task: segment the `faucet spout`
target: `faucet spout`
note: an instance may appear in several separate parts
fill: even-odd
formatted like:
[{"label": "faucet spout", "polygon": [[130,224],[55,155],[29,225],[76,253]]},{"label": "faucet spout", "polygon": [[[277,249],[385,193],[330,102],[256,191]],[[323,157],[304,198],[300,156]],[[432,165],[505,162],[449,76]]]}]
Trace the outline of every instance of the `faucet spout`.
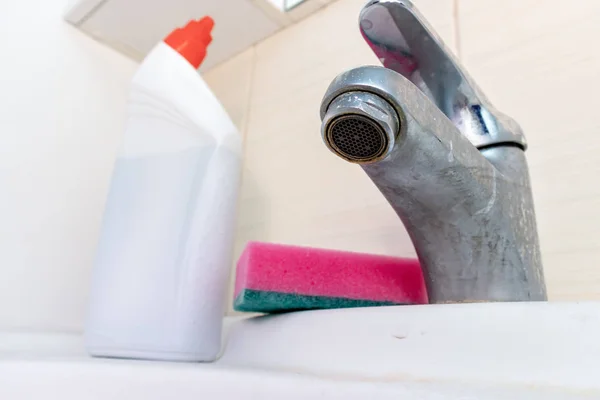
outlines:
[{"label": "faucet spout", "polygon": [[547,300],[532,197],[524,150],[526,146],[522,133],[515,122],[495,110],[468,76],[418,14],[410,2],[403,0],[373,0],[366,5],[361,14],[360,25],[366,40],[380,57],[385,67],[365,66],[342,73],[329,86],[321,106],[322,134],[325,144],[337,155],[348,161],[359,164],[385,197],[405,225],[422,265],[431,303],[490,301],[534,301]]}]

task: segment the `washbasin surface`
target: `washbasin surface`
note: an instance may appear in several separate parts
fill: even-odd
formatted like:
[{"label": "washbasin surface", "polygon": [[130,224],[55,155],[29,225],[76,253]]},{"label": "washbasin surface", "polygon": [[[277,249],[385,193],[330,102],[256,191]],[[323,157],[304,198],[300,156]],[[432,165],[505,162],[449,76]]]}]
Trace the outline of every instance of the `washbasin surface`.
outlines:
[{"label": "washbasin surface", "polygon": [[600,384],[597,380],[600,361],[600,303],[522,303],[445,305],[314,311],[255,318],[229,317],[226,326],[226,346],[222,357],[215,363],[206,364],[157,362],[90,358],[85,353],[81,336],[76,334],[0,332],[0,399],[162,399],[166,398],[189,399],[231,398],[290,399],[386,399],[419,398],[423,399],[504,398],[549,399],[600,398]]}]

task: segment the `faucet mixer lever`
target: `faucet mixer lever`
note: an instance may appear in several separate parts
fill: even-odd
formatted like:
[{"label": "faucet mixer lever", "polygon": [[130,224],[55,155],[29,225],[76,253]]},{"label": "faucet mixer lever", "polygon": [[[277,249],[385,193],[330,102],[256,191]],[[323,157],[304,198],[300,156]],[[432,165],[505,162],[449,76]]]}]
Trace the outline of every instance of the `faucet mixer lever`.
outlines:
[{"label": "faucet mixer lever", "polygon": [[528,171],[524,153],[526,142],[518,124],[495,109],[410,2],[405,0],[371,0],[360,13],[360,31],[385,67],[360,67],[340,74],[330,85],[321,104],[322,138],[330,150],[345,160],[359,164],[382,193],[404,223],[414,245],[422,266],[431,302],[508,301],[546,300],[546,294]]},{"label": "faucet mixer lever", "polygon": [[400,73],[418,87],[455,125],[476,147],[480,148],[511,143],[526,149],[526,142],[519,126],[510,118],[496,110],[466,71],[462,68],[451,52],[410,1],[402,0],[370,0],[363,9],[359,18],[359,25],[362,36],[385,67]]}]

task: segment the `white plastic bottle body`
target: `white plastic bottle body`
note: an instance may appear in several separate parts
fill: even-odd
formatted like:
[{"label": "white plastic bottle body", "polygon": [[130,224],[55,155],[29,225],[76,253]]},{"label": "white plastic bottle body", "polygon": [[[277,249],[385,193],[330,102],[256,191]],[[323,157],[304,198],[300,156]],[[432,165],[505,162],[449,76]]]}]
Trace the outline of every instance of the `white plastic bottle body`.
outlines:
[{"label": "white plastic bottle body", "polygon": [[220,350],[222,321],[231,265],[240,170],[241,146],[239,133],[217,100],[192,67],[170,47],[161,43],[148,56],[134,78],[129,107],[129,116],[122,150],[117,160],[106,205],[94,269],[86,332],[86,346],[91,355],[181,361],[210,361],[216,358]]}]

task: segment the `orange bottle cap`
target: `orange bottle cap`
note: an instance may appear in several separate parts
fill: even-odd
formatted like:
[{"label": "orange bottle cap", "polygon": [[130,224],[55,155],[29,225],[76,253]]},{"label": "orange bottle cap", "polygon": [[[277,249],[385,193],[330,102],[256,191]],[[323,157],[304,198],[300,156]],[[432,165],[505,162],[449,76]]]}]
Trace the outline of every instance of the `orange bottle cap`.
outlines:
[{"label": "orange bottle cap", "polygon": [[185,27],[176,29],[165,38],[164,42],[176,51],[190,63],[195,69],[199,68],[206,55],[206,49],[212,40],[211,31],[214,26],[214,21],[210,16],[206,16],[198,20],[191,20]]}]

